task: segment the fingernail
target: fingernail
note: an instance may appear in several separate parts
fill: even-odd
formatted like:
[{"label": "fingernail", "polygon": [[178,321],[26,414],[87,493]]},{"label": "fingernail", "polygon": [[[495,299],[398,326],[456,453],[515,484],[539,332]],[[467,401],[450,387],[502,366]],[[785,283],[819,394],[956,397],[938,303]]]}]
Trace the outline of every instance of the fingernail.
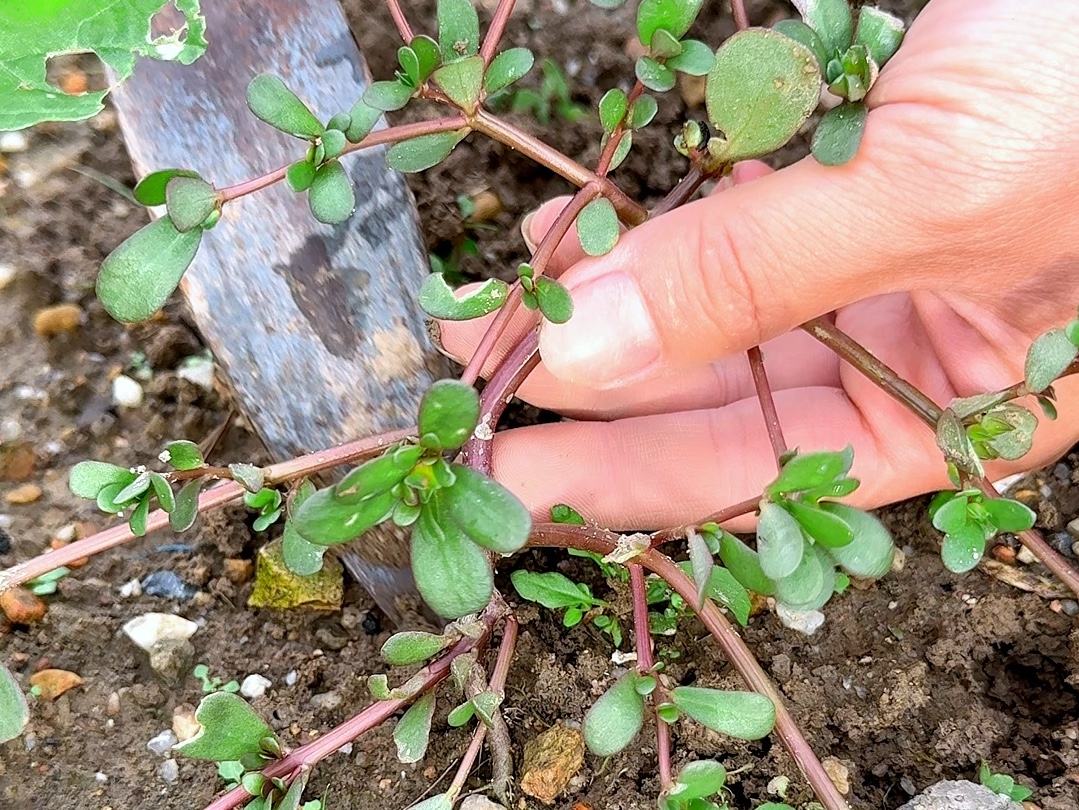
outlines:
[{"label": "fingernail", "polygon": [[536,211],[532,211],[525,216],[521,223],[520,229],[526,245],[530,253],[534,254],[537,246],[531,235],[531,230],[532,224],[536,215]]},{"label": "fingernail", "polygon": [[570,287],[574,308],[572,316],[564,325],[545,323],[540,336],[540,350],[544,363],[553,374],[561,379],[594,388],[618,387],[647,376],[658,366],[662,350],[660,338],[637,284],[625,273],[613,272],[588,281],[579,287]]}]

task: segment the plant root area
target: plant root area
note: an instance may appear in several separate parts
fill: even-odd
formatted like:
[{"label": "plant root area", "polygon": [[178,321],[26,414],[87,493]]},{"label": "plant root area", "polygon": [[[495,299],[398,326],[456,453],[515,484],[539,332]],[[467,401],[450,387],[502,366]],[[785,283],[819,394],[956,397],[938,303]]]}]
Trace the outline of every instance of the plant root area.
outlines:
[{"label": "plant root area", "polygon": [[[0,658],[25,686],[36,671],[52,668],[75,672],[83,682],[54,700],[33,699],[25,736],[0,746],[0,806],[14,810],[67,807],[101,810],[198,810],[225,786],[212,765],[154,752],[147,744],[188,716],[204,692],[190,671],[199,662],[224,681],[260,674],[271,683],[252,703],[288,747],[300,746],[367,703],[366,676],[383,670],[377,652],[392,630],[359,586],[347,587],[342,610],[281,612],[246,608],[253,558],[274,533],[257,533],[243,509],[208,514],[183,536],[158,533],[91,560],[62,581],[40,623],[0,627]],[[883,512],[905,555],[905,567],[867,590],[852,589],[826,607],[827,624],[812,637],[787,629],[765,608],[751,619],[745,638],[777,682],[813,746],[856,807],[894,809],[940,778],[973,778],[982,759],[1035,790],[1033,801],[1043,810],[1079,808],[1079,604],[1054,590],[1039,566],[1021,562],[1009,537],[995,553],[1005,577],[1035,591],[1022,590],[982,570],[956,577],[943,569],[923,498]],[[0,564],[6,566],[108,525],[108,519],[66,491],[66,471],[88,457],[126,465],[151,462],[168,439],[205,440],[231,418],[228,393],[195,380],[188,365],[204,348],[178,300],[153,323],[127,328],[109,319],[93,295],[95,271],[109,251],[146,221],[144,212],[92,178],[97,172],[129,185],[135,181],[111,110],[90,123],[40,126],[0,156]],[[525,252],[517,224],[538,202],[571,189],[519,156],[472,135],[440,168],[411,180],[431,253],[458,259],[462,276],[510,276]],[[526,743],[555,724],[578,726],[589,706],[628,664],[612,663],[612,643],[587,622],[567,631],[551,610],[520,605],[521,632],[504,708],[518,765]],[[446,787],[471,735],[446,723],[456,698],[443,688],[425,761],[404,767],[395,760],[391,724],[376,730],[317,767],[308,796],[326,795],[328,808],[401,808]],[[625,12],[605,13],[581,0],[521,0],[506,44],[526,45],[565,68],[574,101],[587,106],[631,75],[632,22]],[[682,722],[674,731],[674,767],[692,758],[716,758],[730,770],[730,806],[741,810],[778,797],[786,779],[786,801],[799,808],[813,798],[792,761],[774,739],[742,744]],[[577,810],[651,810],[659,789],[652,721],[627,750],[606,761],[589,755],[552,806]],[[692,117],[704,117],[699,95],[688,85],[662,99],[656,125],[640,136],[628,161],[613,177],[634,197],[653,203],[676,182],[685,164],[668,144],[687,104]],[[1068,525],[1079,516],[1079,459],[1074,455],[1016,485],[1052,543],[1074,559]],[[657,656],[676,683],[741,688],[739,679],[695,619],[685,618],[674,636],[657,639]],[[146,612],[176,613],[200,624],[179,679],[167,684],[120,629],[125,622]],[[616,606],[630,647],[630,604],[624,585],[605,582],[592,562],[553,552],[529,552],[511,564],[567,573]],[[395,44],[388,16],[374,0],[348,0],[346,10],[376,76],[392,73]],[[588,166],[598,155],[598,122],[554,119],[548,128],[524,112],[512,119]],[[236,418],[210,461],[269,461],[255,436]],[[455,197],[496,194],[480,228],[465,222]],[[729,15],[708,3],[699,35],[713,42],[730,33]],[[189,591],[172,595],[147,585],[174,574]],[[406,2],[414,23],[433,19],[433,2]],[[786,6],[750,3],[754,21],[768,22]],[[491,772],[483,757],[466,788],[482,792]],[[113,391],[117,375],[131,377],[142,392]],[[510,807],[525,810],[544,806],[518,791]],[[512,419],[552,418],[523,408]],[[506,570],[499,583],[512,598]],[[538,70],[524,85],[538,88]],[[796,144],[780,160],[798,157]]]}]

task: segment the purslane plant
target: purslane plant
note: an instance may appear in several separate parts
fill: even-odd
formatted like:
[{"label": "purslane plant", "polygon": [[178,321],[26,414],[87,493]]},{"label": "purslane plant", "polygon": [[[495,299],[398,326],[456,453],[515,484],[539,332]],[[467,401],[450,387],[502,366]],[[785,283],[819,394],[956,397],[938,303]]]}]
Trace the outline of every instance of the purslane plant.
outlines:
[{"label": "purslane plant", "polygon": [[[234,186],[218,188],[191,169],[165,169],[145,177],[134,191],[139,202],[168,212],[121,244],[102,265],[96,291],[109,312],[123,322],[147,319],[163,306],[229,203],[280,182],[305,195],[314,218],[333,225],[350,217],[356,199],[341,161],[355,151],[388,144],[387,162],[399,171],[420,172],[443,161],[470,132],[492,137],[564,176],[579,189],[510,285],[494,278],[461,295],[437,272],[419,290],[420,305],[435,318],[461,320],[498,312],[461,379],[436,382],[423,399],[415,428],[364,440],[265,469],[242,463],[210,467],[191,442],[172,441],[160,457],[161,471],[84,461],[71,470],[71,490],[128,523],[0,573],[0,589],[9,588],[168,524],[184,532],[203,511],[241,499],[256,512],[260,530],[284,517],[284,559],[301,576],[317,572],[327,547],[356,540],[380,522],[411,528],[412,568],[422,597],[449,622],[442,634],[404,632],[389,639],[382,652],[388,665],[420,668],[395,686],[386,673],[369,679],[373,704],[323,737],[289,752],[240,697],[220,690],[205,697],[196,714],[203,728],[179,753],[223,763],[238,784],[207,809],[291,810],[299,806],[313,766],[368,729],[400,714],[393,739],[402,762],[416,762],[425,755],[439,684],[451,679],[458,696],[448,722],[474,726],[472,741],[448,789],[418,805],[426,810],[452,809],[486,738],[492,742],[492,790],[504,796],[511,777],[508,732],[500,711],[516,638],[514,611],[494,588],[494,564],[529,545],[559,547],[594,558],[632,594],[636,667],[616,680],[584,717],[584,737],[593,754],[611,756],[626,747],[654,715],[662,807],[668,810],[722,809],[726,773],[720,763],[705,759],[672,771],[672,726],[687,719],[726,735],[754,740],[774,732],[793,755],[826,810],[847,807],[784,706],[782,699],[717,604],[745,625],[753,592],[795,611],[818,610],[851,579],[878,580],[892,567],[893,541],[877,518],[840,502],[856,488],[851,450],[787,449],[759,349],[748,353],[778,475],[760,496],[685,525],[626,537],[587,523],[569,507],[556,507],[550,523],[537,524],[510,491],[491,478],[491,440],[505,404],[539,360],[535,328],[512,346],[479,395],[473,385],[520,304],[555,324],[572,318],[572,299],[546,271],[557,245],[572,229],[586,255],[601,256],[616,246],[620,231],[689,201],[706,180],[726,176],[737,161],[771,154],[804,128],[826,90],[840,101],[822,116],[812,138],[813,154],[826,166],[855,158],[868,114],[863,102],[882,67],[902,44],[902,22],[870,6],[853,13],[844,0],[794,0],[804,20],[750,28],[741,1],[732,2],[739,31],[716,48],[688,36],[704,0],[640,0],[635,13],[641,48],[631,89],[608,89],[596,110],[604,132],[596,169],[587,169],[495,115],[490,106],[532,70],[535,56],[525,48],[498,49],[515,2],[500,0],[484,36],[472,0],[439,0],[435,35],[416,34],[398,0],[387,0],[402,40],[394,77],[374,82],[349,110],[335,112],[324,122],[275,75],[254,76],[247,90],[248,107],[261,121],[299,140],[295,162]],[[932,507],[933,524],[944,533],[943,562],[955,572],[973,568],[993,534],[1014,531],[1074,591],[1079,577],[1032,529],[1035,515],[1020,503],[1000,499],[984,475],[983,460],[1020,458],[1030,447],[1037,419],[1016,401],[1033,395],[1052,419],[1053,381],[1076,370],[1079,320],[1048,333],[1032,345],[1023,383],[938,407],[824,318],[802,327],[912,410],[934,430],[958,491],[939,495]],[[608,176],[632,150],[634,133],[650,125],[657,111],[655,95],[673,89],[678,73],[706,77],[707,122],[687,121],[673,139],[690,162],[685,179],[651,212],[626,196]],[[699,617],[742,675],[750,692],[725,691],[673,685],[653,656],[652,635],[672,629],[687,609]],[[565,612],[562,622],[572,627],[603,602],[562,575],[518,571],[512,579],[519,596]],[[0,667],[0,740],[19,734],[28,713],[13,676]],[[376,130],[378,120],[419,98],[447,109],[444,117]],[[724,523],[751,512],[759,514],[754,548],[722,527]],[[364,462],[332,486],[317,490],[309,479],[319,471],[357,460]],[[689,560],[676,564],[661,547],[685,539]],[[501,633],[497,658],[488,676],[484,648]],[[605,615],[602,629],[614,638],[618,617]]]}]

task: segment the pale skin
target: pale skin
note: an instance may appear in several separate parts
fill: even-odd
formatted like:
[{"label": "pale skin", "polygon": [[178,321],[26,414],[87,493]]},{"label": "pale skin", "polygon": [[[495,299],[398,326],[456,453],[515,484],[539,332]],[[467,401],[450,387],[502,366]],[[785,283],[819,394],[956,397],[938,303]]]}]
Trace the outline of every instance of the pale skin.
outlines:
[{"label": "pale skin", "polygon": [[[855,448],[854,475],[864,482],[850,501],[871,507],[950,485],[931,432],[911,414],[798,328],[799,323],[835,310],[837,325],[943,406],[953,398],[1006,387],[1022,379],[1024,357],[1033,337],[1074,318],[1079,300],[1079,103],[1074,66],[1079,64],[1079,3],[1053,0],[1032,5],[1026,0],[932,0],[914,23],[901,50],[882,72],[867,101],[872,111],[856,160],[841,168],[825,168],[808,159],[774,173],[758,163],[741,164],[723,190],[626,233],[610,255],[584,259],[572,234],[561,243],[551,270],[572,292],[576,309],[568,324],[541,329],[541,363],[519,392],[524,399],[575,420],[498,433],[493,473],[541,517],[552,504],[565,501],[599,524],[618,529],[652,529],[688,522],[759,493],[777,470],[743,352],[760,343],[787,443],[805,450]],[[1079,381],[1072,377],[1057,383],[1059,420],[1040,419],[1034,450],[1018,464],[989,464],[991,477],[1040,466],[1059,456],[1079,439]],[[467,360],[490,320],[442,324],[442,340],[448,352]],[[540,238],[565,200],[549,202],[526,224],[533,240]],[[522,310],[506,338],[514,339],[533,322]]]}]

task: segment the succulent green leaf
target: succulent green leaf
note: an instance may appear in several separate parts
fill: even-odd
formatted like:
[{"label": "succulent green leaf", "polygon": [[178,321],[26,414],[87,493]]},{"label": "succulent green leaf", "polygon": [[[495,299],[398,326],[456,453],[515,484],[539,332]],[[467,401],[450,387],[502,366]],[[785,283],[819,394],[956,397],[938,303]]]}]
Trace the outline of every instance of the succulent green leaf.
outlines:
[{"label": "succulent green leaf", "polygon": [[314,163],[304,159],[290,165],[286,173],[286,179],[290,188],[295,192],[299,193],[307,190],[310,186],[315,176],[316,170]]},{"label": "succulent green leaf", "polygon": [[120,484],[109,484],[102,488],[99,492],[96,498],[96,502],[99,509],[104,512],[111,514],[115,514],[121,512],[125,506],[125,502],[118,502],[117,499],[124,486]]},{"label": "succulent green leaf", "polygon": [[170,513],[175,508],[175,496],[168,481],[162,474],[152,471],[149,475],[151,485],[157,498],[159,507],[165,512]]},{"label": "succulent green leaf", "polygon": [[381,110],[367,103],[361,98],[355,104],[349,113],[350,119],[349,125],[345,133],[347,140],[351,143],[358,143],[368,136],[379,120],[382,114]]},{"label": "succulent green leaf", "polygon": [[[300,770],[298,775],[289,786],[285,794],[277,804],[273,805],[272,810],[301,810],[302,795],[307,785],[311,772],[310,770]],[[303,810],[308,810],[305,804]]]},{"label": "succulent green leaf", "polygon": [[234,463],[229,465],[229,469],[232,475],[234,480],[242,484],[249,493],[258,493],[263,489],[265,482],[265,470],[255,465],[244,463]]},{"label": "succulent green leaf", "polygon": [[439,440],[442,449],[455,449],[461,447],[473,433],[479,418],[480,408],[479,395],[473,387],[456,380],[447,379],[438,381],[428,389],[421,402],[418,424],[420,436],[432,434]]},{"label": "succulent green leaf", "polygon": [[192,470],[204,466],[205,462],[198,445],[193,442],[184,440],[170,442],[166,447],[166,451],[168,458],[168,464],[177,470],[183,471]]},{"label": "succulent green leaf", "polygon": [[853,539],[853,531],[841,518],[829,512],[823,510],[817,505],[803,503],[796,501],[784,501],[783,505],[799,523],[804,531],[815,541],[826,547],[834,547],[849,544]]},{"label": "succulent green leaf", "polygon": [[1038,422],[1033,413],[1025,408],[1008,402],[993,408],[987,413],[983,423],[991,421],[998,426],[1007,426],[1007,429],[1000,432],[987,442],[997,456],[1006,460],[1017,460],[1027,454],[1032,447],[1034,435]]},{"label": "succulent green leaf", "polygon": [[325,151],[325,158],[330,159],[338,157],[344,150],[347,144],[347,140],[344,132],[336,129],[328,129],[323,135],[321,141]]},{"label": "succulent green leaf", "polygon": [[830,53],[841,53],[851,45],[853,38],[853,20],[848,0],[792,0],[793,5],[799,10],[805,21],[820,37]]},{"label": "succulent green leaf", "polygon": [[219,200],[217,193],[210,184],[198,177],[177,176],[171,179],[166,186],[166,204],[168,213],[176,229],[181,232],[188,232],[197,228],[218,210]]},{"label": "succulent green leaf", "polygon": [[331,160],[318,168],[308,191],[308,200],[313,215],[319,221],[328,224],[338,224],[347,220],[355,209],[356,201],[352,184],[345,169],[339,161]]},{"label": "succulent green leaf", "polygon": [[277,75],[263,74],[252,79],[247,89],[247,104],[254,115],[274,128],[299,138],[314,139],[323,134],[324,127],[302,100],[291,91]]},{"label": "succulent green leaf", "polygon": [[643,94],[634,102],[629,113],[629,127],[635,130],[644,128],[653,120],[658,111],[658,104],[653,96]]},{"label": "succulent green leaf", "polygon": [[441,794],[431,797],[411,807],[410,810],[453,810],[453,801],[448,794]]},{"label": "succulent green leaf", "polygon": [[406,106],[414,93],[416,89],[395,80],[386,80],[372,83],[365,91],[361,100],[366,107],[383,112],[388,112],[398,110]]},{"label": "succulent green leaf", "polygon": [[767,489],[769,494],[785,494],[803,491],[829,483],[849,472],[853,462],[853,449],[849,446],[842,451],[823,451],[797,454],[786,460],[778,477]]},{"label": "succulent green leaf", "polygon": [[714,54],[711,48],[706,44],[697,40],[685,40],[680,43],[682,47],[681,53],[666,60],[665,64],[670,69],[693,76],[702,76],[707,74],[711,68],[714,60]]},{"label": "succulent green leaf", "polygon": [[970,523],[953,532],[949,532],[945,535],[942,545],[942,561],[946,568],[954,573],[964,573],[973,569],[983,557],[986,544],[986,533],[982,526],[974,523]]},{"label": "succulent green leaf", "polygon": [[398,49],[398,60],[403,72],[413,87],[419,86],[423,81],[421,74],[420,60],[415,51],[411,47],[403,46]]},{"label": "succulent green leaf", "polygon": [[560,503],[551,507],[550,512],[551,522],[567,525],[586,525],[586,522],[579,512],[569,505]]},{"label": "succulent green leaf", "polygon": [[503,700],[502,696],[495,692],[489,690],[478,693],[471,701],[474,707],[475,712],[482,722],[489,727],[493,725],[499,708]]},{"label": "succulent green leaf", "polygon": [[161,308],[177,286],[196,254],[202,237],[202,229],[197,229],[184,233],[179,231],[168,217],[163,217],[142,228],[119,245],[103,262],[97,281],[97,295],[111,316],[122,322],[135,322],[148,319]]},{"label": "succulent green leaf", "polygon": [[1068,337],[1064,329],[1053,329],[1037,338],[1030,347],[1026,358],[1025,377],[1027,388],[1034,393],[1040,393],[1046,390],[1068,367],[1076,359],[1079,349]]},{"label": "succulent green leaf", "polygon": [[287,569],[300,576],[309,576],[321,571],[323,564],[323,556],[327,547],[310,543],[296,531],[291,517],[317,490],[309,480],[304,480],[297,489],[289,505],[289,517],[286,521],[282,537],[281,555]]},{"label": "succulent green leaf", "polygon": [[557,572],[533,572],[519,569],[511,574],[511,581],[519,596],[527,600],[535,602],[553,610],[576,607],[591,607],[603,604],[583,590],[581,586]]},{"label": "succulent green leaf", "polygon": [[433,78],[454,104],[467,111],[472,111],[477,103],[483,83],[484,73],[484,60],[478,55],[455,60],[446,64],[434,71]]},{"label": "succulent green leaf", "polygon": [[637,27],[641,44],[649,47],[656,31],[661,28],[667,30],[675,39],[681,39],[692,25],[703,4],[703,0],[642,0],[637,13]]},{"label": "succulent green leaf", "polygon": [[606,92],[599,102],[599,115],[601,124],[606,132],[611,133],[624,120],[628,109],[628,98],[623,90],[615,88]]},{"label": "succulent green leaf", "polygon": [[424,135],[397,143],[387,152],[387,162],[390,167],[405,173],[413,173],[423,171],[436,165],[446,158],[469,132],[467,128],[461,130]]},{"label": "succulent green leaf", "polygon": [[332,487],[316,491],[296,509],[292,517],[291,525],[298,534],[310,543],[323,546],[340,544],[352,540],[389,517],[399,499],[388,492],[376,494],[356,502],[343,502],[335,498]]},{"label": "succulent green leaf", "polygon": [[864,133],[868,115],[868,108],[861,102],[842,104],[828,111],[823,117],[814,134],[812,142],[812,153],[819,163],[828,166],[838,166],[850,162],[856,155]]},{"label": "succulent green leaf", "polygon": [[653,35],[649,50],[650,55],[657,60],[667,60],[677,56],[682,53],[682,43],[670,33],[664,29],[660,28]]},{"label": "succulent green leaf", "polygon": [[406,631],[391,636],[385,643],[381,649],[381,655],[386,662],[394,666],[404,666],[428,660],[452,644],[454,640],[452,636],[440,635],[419,631]]},{"label": "succulent green leaf", "polygon": [[666,92],[674,88],[676,81],[676,75],[673,70],[650,56],[642,56],[635,62],[635,72],[639,81],[651,90],[658,92]]},{"label": "succulent green leaf", "polygon": [[[0,3],[0,50],[3,66],[0,76],[0,130],[19,130],[44,121],[73,121],[87,118],[101,111],[104,99],[110,89],[130,77],[138,56],[190,64],[205,51],[205,19],[201,16],[198,0],[179,0],[174,7],[184,18],[177,28],[160,36],[153,34],[152,23],[157,14],[167,3],[163,0],[127,0],[121,3],[98,0],[33,0]],[[116,74],[108,89],[70,95],[59,90],[46,79],[47,62],[52,56],[93,52]]]},{"label": "succulent green leaf", "polygon": [[0,744],[6,742],[19,736],[29,720],[29,709],[25,698],[12,673],[0,662]]},{"label": "succulent green leaf", "polygon": [[[733,575],[728,569],[720,566],[713,566],[703,592],[704,597],[716,601],[729,609],[741,626],[746,626],[751,608],[751,600],[746,589]],[[678,565],[684,571],[692,575],[693,571],[691,562],[683,562]]]},{"label": "succulent green leaf", "polygon": [[454,708],[447,717],[447,721],[450,726],[455,728],[463,726],[476,714],[476,707],[472,700],[468,700]]},{"label": "succulent green leaf", "polygon": [[644,700],[635,687],[640,676],[634,671],[623,676],[602,695],[587,712],[583,722],[582,733],[589,749],[594,755],[606,757],[614,755],[625,748],[638,734],[643,724],[644,712]]},{"label": "succulent green leaf", "polygon": [[438,44],[431,38],[425,35],[420,35],[413,38],[409,46],[416,55],[418,60],[420,81],[425,81],[441,63],[442,57]]},{"label": "succulent green leaf", "polygon": [[938,447],[942,452],[946,461],[954,465],[959,469],[974,475],[979,476],[984,474],[984,469],[963,423],[951,409],[945,409],[937,423],[936,430],[936,439]]},{"label": "succulent green leaf", "polygon": [[808,48],[817,57],[819,67],[822,73],[830,61],[830,56],[824,43],[813,29],[801,20],[787,19],[776,22],[774,30],[796,41]]},{"label": "succulent green leaf", "polygon": [[195,736],[174,746],[173,750],[187,757],[220,762],[238,760],[246,754],[253,754],[262,752],[261,742],[265,737],[274,738],[273,731],[242,698],[234,694],[222,691],[213,693],[202,699],[195,713],[196,720],[201,724],[201,728]]},{"label": "succulent green leaf", "polygon": [[905,34],[903,21],[896,17],[875,7],[864,6],[860,9],[853,43],[865,46],[870,56],[878,67],[882,67],[899,49]]},{"label": "succulent green leaf", "polygon": [[116,503],[123,504],[129,503],[140,497],[150,489],[150,478],[148,472],[143,472],[136,475],[133,480],[117,492],[113,499]]},{"label": "succulent green leaf", "polygon": [[775,585],[775,597],[778,602],[793,610],[802,611],[818,610],[826,604],[833,594],[836,580],[835,563],[815,546],[808,546],[798,567],[788,576],[777,581]]},{"label": "succulent green leaf", "polygon": [[166,188],[169,181],[176,177],[199,178],[198,173],[191,170],[171,168],[156,171],[144,177],[135,187],[133,193],[138,202],[148,207],[153,206],[164,205],[166,201]]},{"label": "succulent green leaf", "polygon": [[818,103],[821,79],[816,57],[808,48],[777,32],[763,29],[747,29],[728,39],[718,50],[706,84],[706,101],[709,120],[723,135],[725,141],[718,156],[727,161],[741,160],[768,154],[785,144],[801,127]]},{"label": "succulent green leaf", "polygon": [[738,538],[727,532],[722,532],[720,536],[720,556],[728,570],[739,583],[750,590],[763,595],[773,595],[774,585],[761,568],[757,553],[746,545]]},{"label": "succulent green leaf", "polygon": [[340,112],[333,115],[326,125],[326,131],[337,131],[344,134],[349,128],[351,124],[351,117],[350,113],[344,112]]},{"label": "succulent green leaf", "polygon": [[972,499],[981,500],[981,494],[975,490],[966,490],[958,493],[939,493],[930,506],[932,521],[935,528],[946,533],[956,531],[967,525],[970,521],[968,515],[968,505]]},{"label": "succulent green leaf", "polygon": [[422,760],[427,750],[435,704],[435,696],[433,692],[428,692],[419,698],[406,712],[398,722],[393,733],[393,737],[397,751],[397,758],[401,763],[410,764]]},{"label": "succulent green leaf", "polygon": [[520,80],[530,71],[534,64],[534,56],[531,51],[526,48],[512,48],[497,55],[491,63],[484,76],[484,86],[487,93],[495,93]]},{"label": "succulent green leaf", "polygon": [[422,309],[433,317],[444,320],[469,320],[483,316],[498,309],[505,303],[509,288],[507,283],[499,279],[488,279],[459,297],[455,295],[442,273],[433,273],[424,279],[419,292],[419,302]]},{"label": "succulent green leaf", "polygon": [[609,252],[617,243],[619,235],[619,224],[617,214],[611,202],[604,197],[599,197],[586,205],[578,216],[576,223],[577,234],[583,251],[590,256],[602,256]]},{"label": "succulent green leaf", "polygon": [[334,488],[334,496],[339,500],[346,503],[353,503],[374,495],[388,492],[403,481],[423,454],[423,448],[418,446],[403,446],[381,456],[366,462],[348,473]]},{"label": "succulent green leaf", "polygon": [[170,525],[174,532],[181,533],[191,528],[197,518],[199,495],[203,483],[197,479],[185,484],[176,495],[176,504],[170,515]]},{"label": "succulent green leaf", "polygon": [[441,502],[441,514],[457,524],[473,542],[501,554],[509,554],[521,549],[527,541],[531,528],[531,517],[525,506],[508,490],[497,482],[463,465],[453,464],[452,469],[457,478],[452,485],[438,491],[433,497]]},{"label": "succulent green leaf", "polygon": [[493,577],[486,555],[482,549],[469,539],[459,527],[440,513],[437,500],[425,504],[413,528],[411,548],[412,567],[417,588],[429,606],[439,615],[449,618],[456,618],[482,610],[489,602],[493,588]]},{"label": "succulent green leaf", "polygon": [[129,527],[134,535],[138,537],[143,537],[146,533],[150,502],[150,497],[144,497],[138,504],[134,510],[129,520]]},{"label": "succulent green leaf", "polygon": [[988,514],[993,525],[998,531],[1016,533],[1030,529],[1034,526],[1037,517],[1036,513],[1024,504],[1015,500],[1004,498],[986,498],[983,505]]},{"label": "succulent green leaf", "polygon": [[688,536],[688,547],[692,576],[697,589],[697,600],[700,605],[708,588],[715,561],[709,548],[702,535],[695,531],[691,531]]},{"label": "succulent green leaf", "polygon": [[535,290],[540,311],[549,322],[560,324],[567,322],[573,314],[573,303],[569,292],[559,281],[546,276],[539,276],[535,281]]},{"label": "succulent green leaf", "polygon": [[762,570],[766,576],[773,580],[778,580],[791,575],[801,562],[806,544],[800,525],[787,511],[775,503],[764,502],[761,507],[757,530],[757,553]]},{"label": "succulent green leaf", "polygon": [[479,25],[477,13],[471,0],[439,0],[437,5],[438,39],[443,58],[447,62],[456,58],[477,54],[479,47]]},{"label": "succulent green leaf", "polygon": [[724,767],[719,763],[713,760],[703,760],[687,763],[677,775],[674,786],[668,795],[681,801],[709,797],[719,792],[724,786],[726,779],[726,772]]},{"label": "succulent green leaf", "polygon": [[118,484],[123,488],[135,480],[136,474],[125,468],[104,462],[94,461],[83,461],[74,466],[69,475],[69,488],[73,494],[80,498],[91,499],[96,499],[99,493],[105,486]]},{"label": "succulent green leaf", "polygon": [[859,579],[874,580],[881,578],[891,570],[895,551],[894,543],[888,530],[875,516],[846,505],[837,503],[822,503],[819,508],[842,519],[852,530],[854,538],[848,545],[828,548],[827,553],[850,575]]},{"label": "succulent green leaf", "polygon": [[729,736],[747,740],[761,739],[772,731],[775,721],[775,708],[772,702],[765,696],[749,692],[726,691],[697,687],[680,686],[672,690],[671,698],[680,711],[710,729]]}]

